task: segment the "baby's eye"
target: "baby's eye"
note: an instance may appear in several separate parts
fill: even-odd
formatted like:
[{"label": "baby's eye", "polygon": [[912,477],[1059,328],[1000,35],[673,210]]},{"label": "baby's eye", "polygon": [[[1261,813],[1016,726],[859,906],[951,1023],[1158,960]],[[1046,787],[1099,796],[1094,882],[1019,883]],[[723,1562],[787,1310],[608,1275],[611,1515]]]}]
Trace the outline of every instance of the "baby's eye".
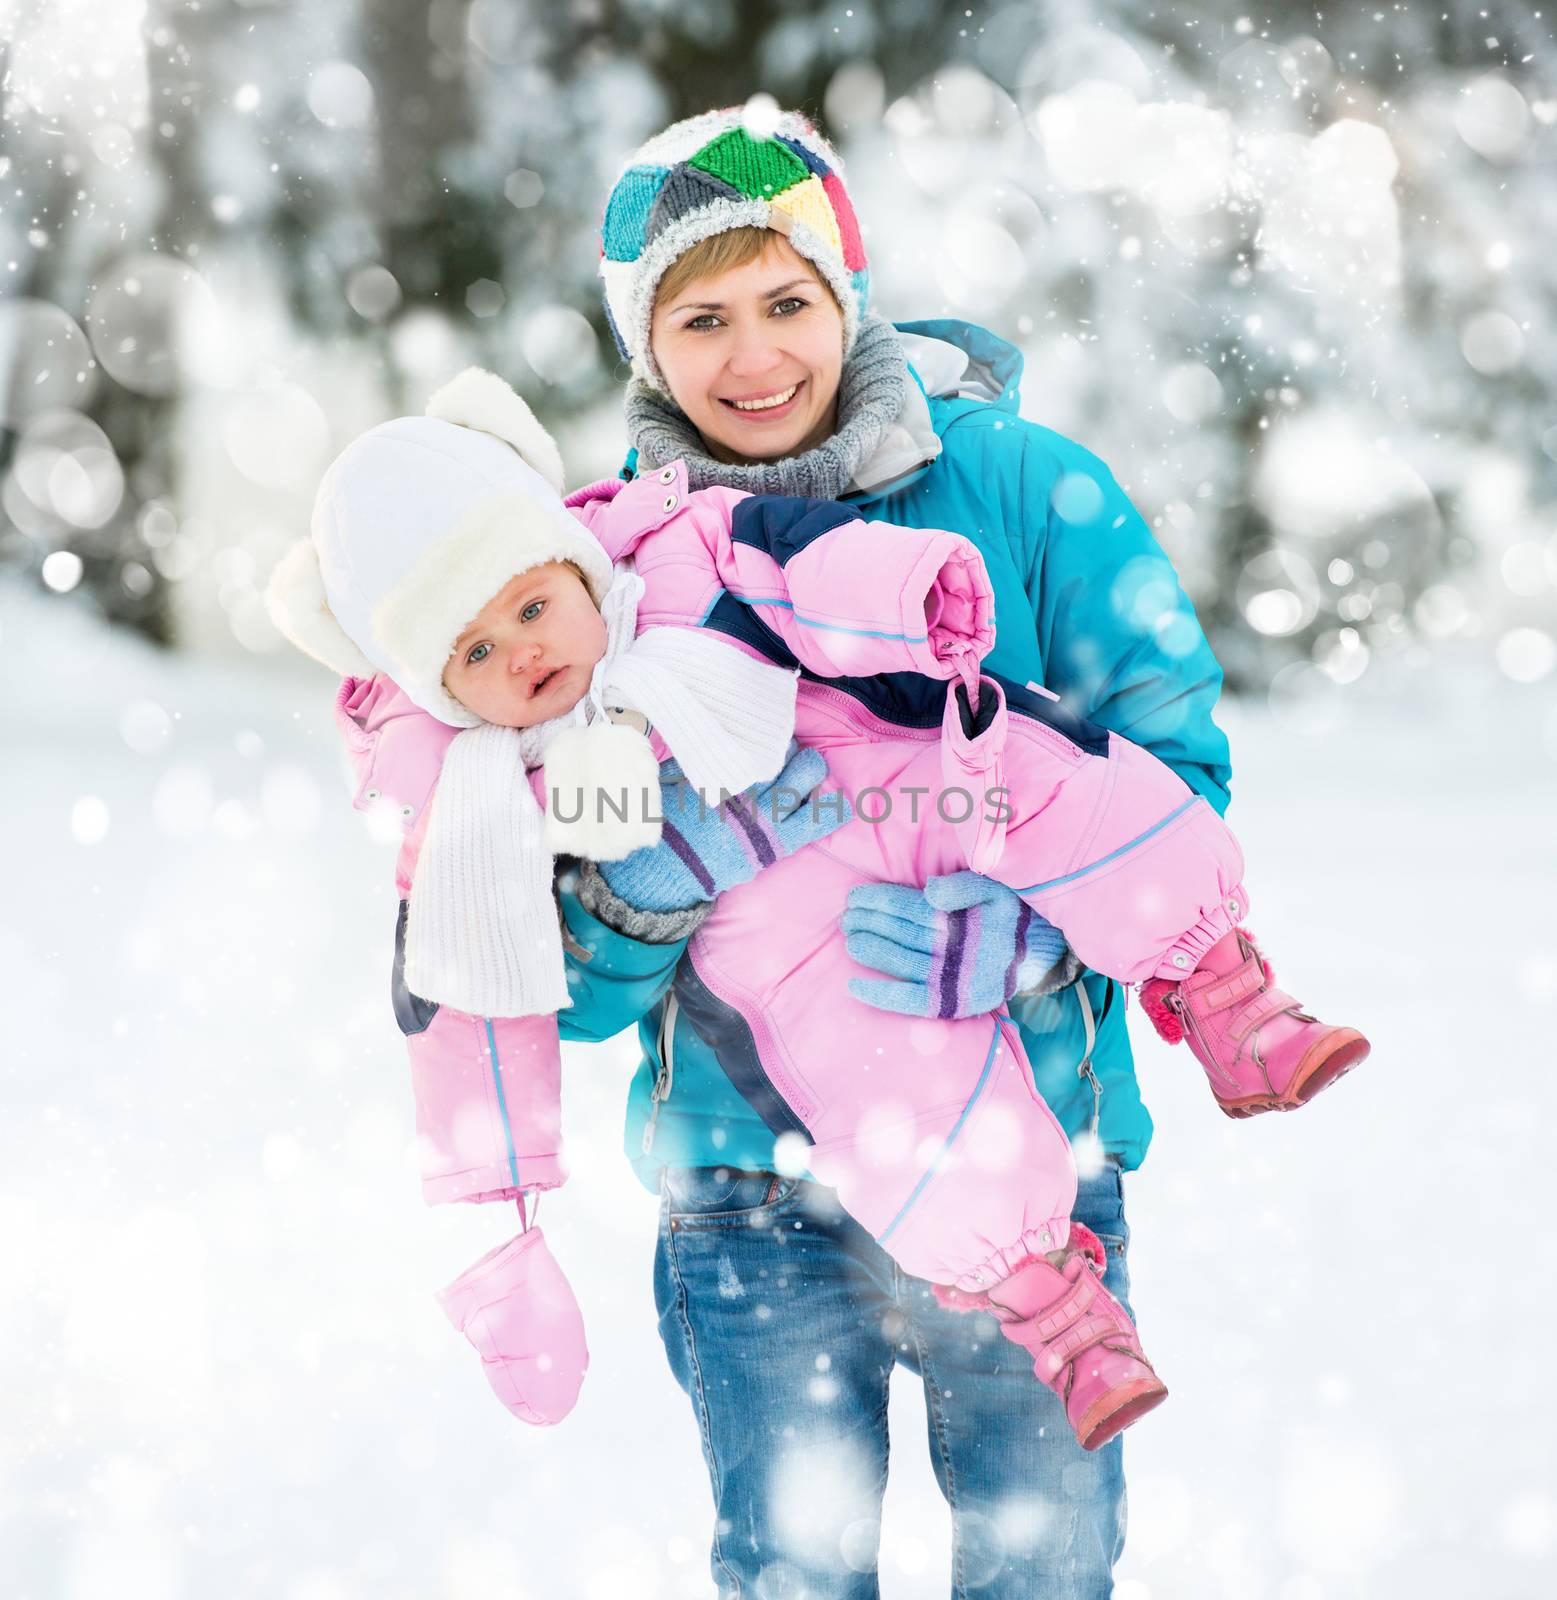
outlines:
[{"label": "baby's eye", "polygon": [[472,648],[468,654],[466,659],[468,665],[476,665],[490,654],[492,647],[489,643],[483,642]]},{"label": "baby's eye", "polygon": [[521,610],[520,619],[526,622],[534,621],[541,613],[546,602],[538,600],[529,603]]}]

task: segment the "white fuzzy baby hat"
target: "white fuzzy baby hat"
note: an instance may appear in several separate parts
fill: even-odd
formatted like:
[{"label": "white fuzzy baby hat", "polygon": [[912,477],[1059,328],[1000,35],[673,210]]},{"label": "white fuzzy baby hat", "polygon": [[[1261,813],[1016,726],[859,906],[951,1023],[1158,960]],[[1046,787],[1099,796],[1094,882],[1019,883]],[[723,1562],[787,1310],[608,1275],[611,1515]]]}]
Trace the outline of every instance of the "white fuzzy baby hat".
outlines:
[{"label": "white fuzzy baby hat", "polygon": [[512,577],[547,562],[565,560],[578,565],[598,606],[612,583],[612,565],[602,546],[562,505],[563,469],[557,447],[522,399],[497,376],[472,366],[434,393],[424,415],[379,424],[349,445],[327,470],[316,498],[309,538],[298,541],[277,566],[267,590],[268,607],[277,628],[298,648],[343,675],[389,674],[417,705],[451,726],[470,727],[481,721],[443,688],[442,673],[461,632]]}]

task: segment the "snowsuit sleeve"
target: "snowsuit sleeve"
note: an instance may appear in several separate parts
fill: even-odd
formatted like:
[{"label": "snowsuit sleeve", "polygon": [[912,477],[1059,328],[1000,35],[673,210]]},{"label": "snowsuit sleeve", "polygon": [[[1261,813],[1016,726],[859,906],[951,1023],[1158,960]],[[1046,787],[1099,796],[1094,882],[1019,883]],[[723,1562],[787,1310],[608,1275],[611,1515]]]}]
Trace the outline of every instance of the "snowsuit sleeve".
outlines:
[{"label": "snowsuit sleeve", "polygon": [[[615,561],[631,555],[647,589],[639,610],[639,625],[712,626],[772,658],[775,639],[794,663],[823,679],[915,671],[941,680],[954,675],[956,657],[971,650],[981,657],[994,642],[993,591],[976,545],[959,534],[861,521],[846,504],[712,488],[682,497],[657,475],[623,490],[613,501],[585,508],[583,517]],[[641,483],[654,497],[647,509],[664,508],[664,516],[643,515],[638,505]]]},{"label": "snowsuit sleeve", "polygon": [[353,774],[353,808],[365,811],[385,809],[398,818],[405,835],[396,870],[397,891],[405,897],[425,830],[430,802],[448,746],[458,732],[415,706],[389,677],[381,673],[369,678],[343,678],[334,703],[335,722]]},{"label": "snowsuit sleeve", "polygon": [[1029,585],[1049,687],[1083,717],[1124,736],[1161,759],[1221,814],[1229,803],[1230,762],[1227,740],[1212,718],[1223,675],[1173,566],[1105,464],[1073,442],[1030,423],[1023,431],[1021,502],[1030,552]]},{"label": "snowsuit sleeve", "polygon": [[[445,750],[459,732],[418,709],[386,675],[344,679],[335,699],[336,724],[353,771],[355,807],[365,810],[386,807],[400,819],[405,838],[396,863],[396,885],[401,905],[391,986],[393,1012],[412,1049],[413,1071],[435,1043],[443,1044],[451,1027],[468,1027],[476,1057],[489,1053],[483,1019],[472,1019],[409,994],[401,972],[406,903]],[[563,946],[571,1005],[555,1018],[563,1039],[603,1041],[639,1021],[665,993],[687,940],[651,944],[619,932],[584,909],[569,875],[558,883],[558,897],[570,939]],[[505,1052],[503,1036],[528,1025],[543,1041],[553,1019],[498,1019],[493,1038],[500,1058],[518,1059],[519,1051]],[[418,1114],[425,1122],[438,1113],[419,1093]],[[556,1052],[554,1045],[535,1054],[549,1065]],[[533,1120],[543,1129],[555,1129],[554,1116]]]},{"label": "snowsuit sleeve", "polygon": [[395,870],[398,905],[389,988],[391,1007],[409,1053],[422,1192],[428,1204],[513,1198],[524,1190],[556,1187],[565,1177],[560,1120],[560,1049],[554,1016],[482,1017],[415,995],[406,984],[404,962],[410,892],[445,756],[458,731],[418,709],[386,675],[365,679],[344,679],[335,701],[336,724],[353,770],[357,809],[387,812],[399,821],[404,835]]}]

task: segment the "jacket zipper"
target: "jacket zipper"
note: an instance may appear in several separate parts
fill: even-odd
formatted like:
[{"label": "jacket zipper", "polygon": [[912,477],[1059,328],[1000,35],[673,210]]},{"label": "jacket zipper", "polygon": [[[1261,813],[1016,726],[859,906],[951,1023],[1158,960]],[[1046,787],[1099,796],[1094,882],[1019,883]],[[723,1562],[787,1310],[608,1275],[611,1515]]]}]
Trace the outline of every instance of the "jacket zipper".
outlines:
[{"label": "jacket zipper", "polygon": [[679,1005],[673,991],[667,995],[658,1036],[660,1065],[651,1094],[651,1111],[643,1132],[641,1150],[644,1157],[651,1153],[656,1134],[657,1121],[663,1104],[671,1091],[673,1080],[673,1039],[675,1020]]},{"label": "jacket zipper", "polygon": [[1096,1028],[1090,1001],[1082,981],[1078,978],[1075,987],[1081,1008],[1086,1036],[1083,1057],[1077,1068],[1078,1078],[1085,1080],[1090,1086],[1093,1097],[1093,1112],[1089,1131],[1095,1138],[1099,1135],[1101,1101],[1103,1090],[1092,1063],[1092,1053],[1096,1038]]}]

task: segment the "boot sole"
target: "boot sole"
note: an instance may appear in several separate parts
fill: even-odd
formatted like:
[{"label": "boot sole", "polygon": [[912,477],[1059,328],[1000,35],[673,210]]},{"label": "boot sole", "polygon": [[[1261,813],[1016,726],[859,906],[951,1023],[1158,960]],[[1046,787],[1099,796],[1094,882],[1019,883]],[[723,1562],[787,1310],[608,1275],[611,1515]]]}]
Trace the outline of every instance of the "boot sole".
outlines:
[{"label": "boot sole", "polygon": [[1093,1451],[1105,1444],[1126,1428],[1162,1403],[1168,1397],[1168,1389],[1159,1379],[1141,1378],[1119,1386],[1094,1403],[1077,1426],[1077,1437],[1083,1449]]},{"label": "boot sole", "polygon": [[1371,1048],[1368,1040],[1355,1029],[1339,1029],[1336,1034],[1317,1045],[1300,1063],[1285,1093],[1279,1096],[1259,1095],[1227,1100],[1217,1097],[1219,1106],[1228,1116],[1239,1119],[1269,1111],[1291,1111],[1304,1105],[1366,1058]]}]

